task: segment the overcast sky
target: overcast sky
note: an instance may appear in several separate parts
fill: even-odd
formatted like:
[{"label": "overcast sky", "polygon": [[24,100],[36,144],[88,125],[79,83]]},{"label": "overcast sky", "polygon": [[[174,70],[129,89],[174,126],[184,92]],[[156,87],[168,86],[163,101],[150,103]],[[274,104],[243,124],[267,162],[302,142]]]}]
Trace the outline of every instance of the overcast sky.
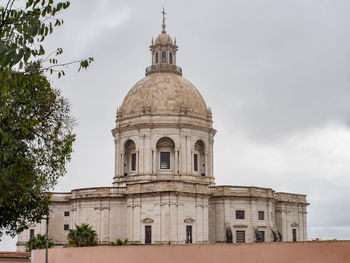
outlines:
[{"label": "overcast sky", "polygon": [[[178,47],[177,64],[183,68],[183,76],[196,86],[213,112],[214,127],[217,131],[214,147],[214,173],[217,185],[225,184],[270,187],[277,191],[307,194],[308,205],[308,237],[350,239],[350,29],[350,1],[295,0],[217,1],[160,1],[72,0],[70,9],[62,15],[66,22],[46,43],[47,52],[59,47],[64,48],[64,56],[60,59],[66,61],[93,56],[96,62],[86,71],[77,73],[75,68],[67,69],[67,76],[59,80],[52,78],[53,86],[60,89],[72,104],[73,114],[79,124],[75,130],[77,136],[72,160],[68,167],[68,173],[58,184],[55,191],[69,191],[76,188],[100,186],[111,186],[114,166],[114,146],[111,130],[114,126],[116,110],[131,87],[144,76],[145,67],[151,64],[149,48],[152,36],[156,37],[161,31],[161,7],[165,7],[167,14],[167,31],[172,37],[176,36]],[[0,244],[0,250],[15,249],[15,240],[5,239]]]}]

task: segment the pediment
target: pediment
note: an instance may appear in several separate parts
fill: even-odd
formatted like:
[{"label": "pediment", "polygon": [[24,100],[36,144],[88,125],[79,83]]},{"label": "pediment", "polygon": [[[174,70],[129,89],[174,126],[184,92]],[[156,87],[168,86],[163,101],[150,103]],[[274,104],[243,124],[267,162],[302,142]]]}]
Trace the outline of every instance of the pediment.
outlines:
[{"label": "pediment", "polygon": [[184,218],[184,223],[194,223],[195,221],[195,219],[191,218],[186,218],[185,220]]},{"label": "pediment", "polygon": [[299,226],[298,223],[294,222],[291,224],[291,227],[298,227]]},{"label": "pediment", "polygon": [[155,221],[151,218],[144,218],[142,221],[142,223],[149,223],[147,224],[152,223]]}]

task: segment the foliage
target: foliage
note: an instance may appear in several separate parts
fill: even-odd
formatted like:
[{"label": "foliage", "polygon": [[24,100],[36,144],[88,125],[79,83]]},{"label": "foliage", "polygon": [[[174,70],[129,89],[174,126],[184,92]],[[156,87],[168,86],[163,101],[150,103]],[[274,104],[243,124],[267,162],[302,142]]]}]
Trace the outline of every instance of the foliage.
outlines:
[{"label": "foliage", "polygon": [[128,239],[125,239],[124,241],[119,238],[115,241],[117,242],[111,242],[110,245],[113,246],[127,246],[128,244]]},{"label": "foliage", "polygon": [[72,146],[75,136],[72,132],[73,121],[70,115],[70,106],[66,99],[62,97],[59,91],[52,88],[49,82],[38,69],[38,65],[32,65],[25,74],[2,69],[0,71],[0,162],[0,228],[7,229],[7,233],[13,236],[25,229],[28,222],[39,222],[42,216],[48,213],[49,195],[44,193],[57,183],[57,179],[66,172],[65,163],[71,159]]},{"label": "foliage", "polygon": [[[27,0],[25,4],[25,8],[13,9],[15,0],[8,0],[5,6],[0,7],[0,66],[11,68],[16,65],[21,69],[29,62],[31,58],[39,59],[41,63],[47,61],[53,65],[43,68],[52,72],[57,68],[64,65],[75,63],[79,63],[79,69],[88,67],[93,60],[92,56],[91,58],[60,64],[58,62],[57,56],[62,54],[63,50],[59,48],[44,58],[45,50],[42,43],[48,35],[52,34],[54,28],[63,25],[63,19],[56,18],[58,14],[70,6],[70,1],[60,2],[55,4],[53,0]],[[59,77],[65,74],[63,70],[57,70]]]},{"label": "foliage", "polygon": [[[28,241],[27,246],[27,251],[29,252],[35,249],[45,249],[46,247],[46,237],[45,235],[37,234],[38,235],[34,236]],[[54,244],[52,240],[53,239],[48,239],[48,246],[49,248],[53,246]]]},{"label": "foliage", "polygon": [[87,224],[83,224],[79,226],[75,225],[76,229],[74,230],[69,230],[69,232],[67,236],[69,243],[70,246],[81,247],[96,246],[98,242],[98,239],[96,231],[92,229],[92,227]]},{"label": "foliage", "polygon": [[47,36],[53,33],[53,28],[63,25],[63,21],[56,16],[70,6],[70,1],[61,2],[50,0],[26,0],[21,8],[22,2],[14,6],[15,0],[8,0],[0,4],[0,212],[0,236],[4,231],[12,237],[27,228],[26,224],[38,222],[47,214],[50,201],[50,195],[46,193],[57,183],[57,179],[65,174],[65,164],[71,159],[72,146],[75,136],[72,132],[73,121],[70,115],[70,107],[68,101],[62,97],[58,90],[53,89],[43,72],[57,72],[59,78],[64,74],[61,66],[78,63],[79,69],[88,67],[94,58],[80,60],[59,64],[57,56],[64,52],[61,48],[47,55],[43,46],[43,42]]}]

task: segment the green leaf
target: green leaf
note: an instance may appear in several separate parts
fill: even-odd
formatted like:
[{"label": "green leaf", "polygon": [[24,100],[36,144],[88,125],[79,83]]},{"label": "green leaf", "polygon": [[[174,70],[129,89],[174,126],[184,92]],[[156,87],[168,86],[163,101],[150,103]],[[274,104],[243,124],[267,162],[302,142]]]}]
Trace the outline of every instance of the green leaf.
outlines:
[{"label": "green leaf", "polygon": [[45,50],[43,49],[42,45],[40,45],[39,54],[40,55],[44,55],[45,54]]},{"label": "green leaf", "polygon": [[26,4],[26,8],[30,7],[33,3],[33,0],[27,0]]}]

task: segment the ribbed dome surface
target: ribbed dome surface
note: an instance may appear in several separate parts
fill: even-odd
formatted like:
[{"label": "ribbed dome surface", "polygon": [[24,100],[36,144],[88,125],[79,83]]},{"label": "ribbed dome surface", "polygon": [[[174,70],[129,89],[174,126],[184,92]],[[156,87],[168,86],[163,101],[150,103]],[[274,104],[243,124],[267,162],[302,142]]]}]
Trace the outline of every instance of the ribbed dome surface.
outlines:
[{"label": "ribbed dome surface", "polygon": [[156,39],[155,44],[165,45],[170,44],[168,45],[173,45],[173,43],[172,39],[169,34],[167,34],[164,32],[162,32]]},{"label": "ribbed dome surface", "polygon": [[145,77],[135,84],[128,93],[123,102],[119,110],[123,119],[129,117],[140,115],[145,111],[153,115],[185,115],[197,117],[207,120],[208,115],[208,110],[205,102],[198,90],[189,81],[178,75],[169,73],[155,73]]}]

